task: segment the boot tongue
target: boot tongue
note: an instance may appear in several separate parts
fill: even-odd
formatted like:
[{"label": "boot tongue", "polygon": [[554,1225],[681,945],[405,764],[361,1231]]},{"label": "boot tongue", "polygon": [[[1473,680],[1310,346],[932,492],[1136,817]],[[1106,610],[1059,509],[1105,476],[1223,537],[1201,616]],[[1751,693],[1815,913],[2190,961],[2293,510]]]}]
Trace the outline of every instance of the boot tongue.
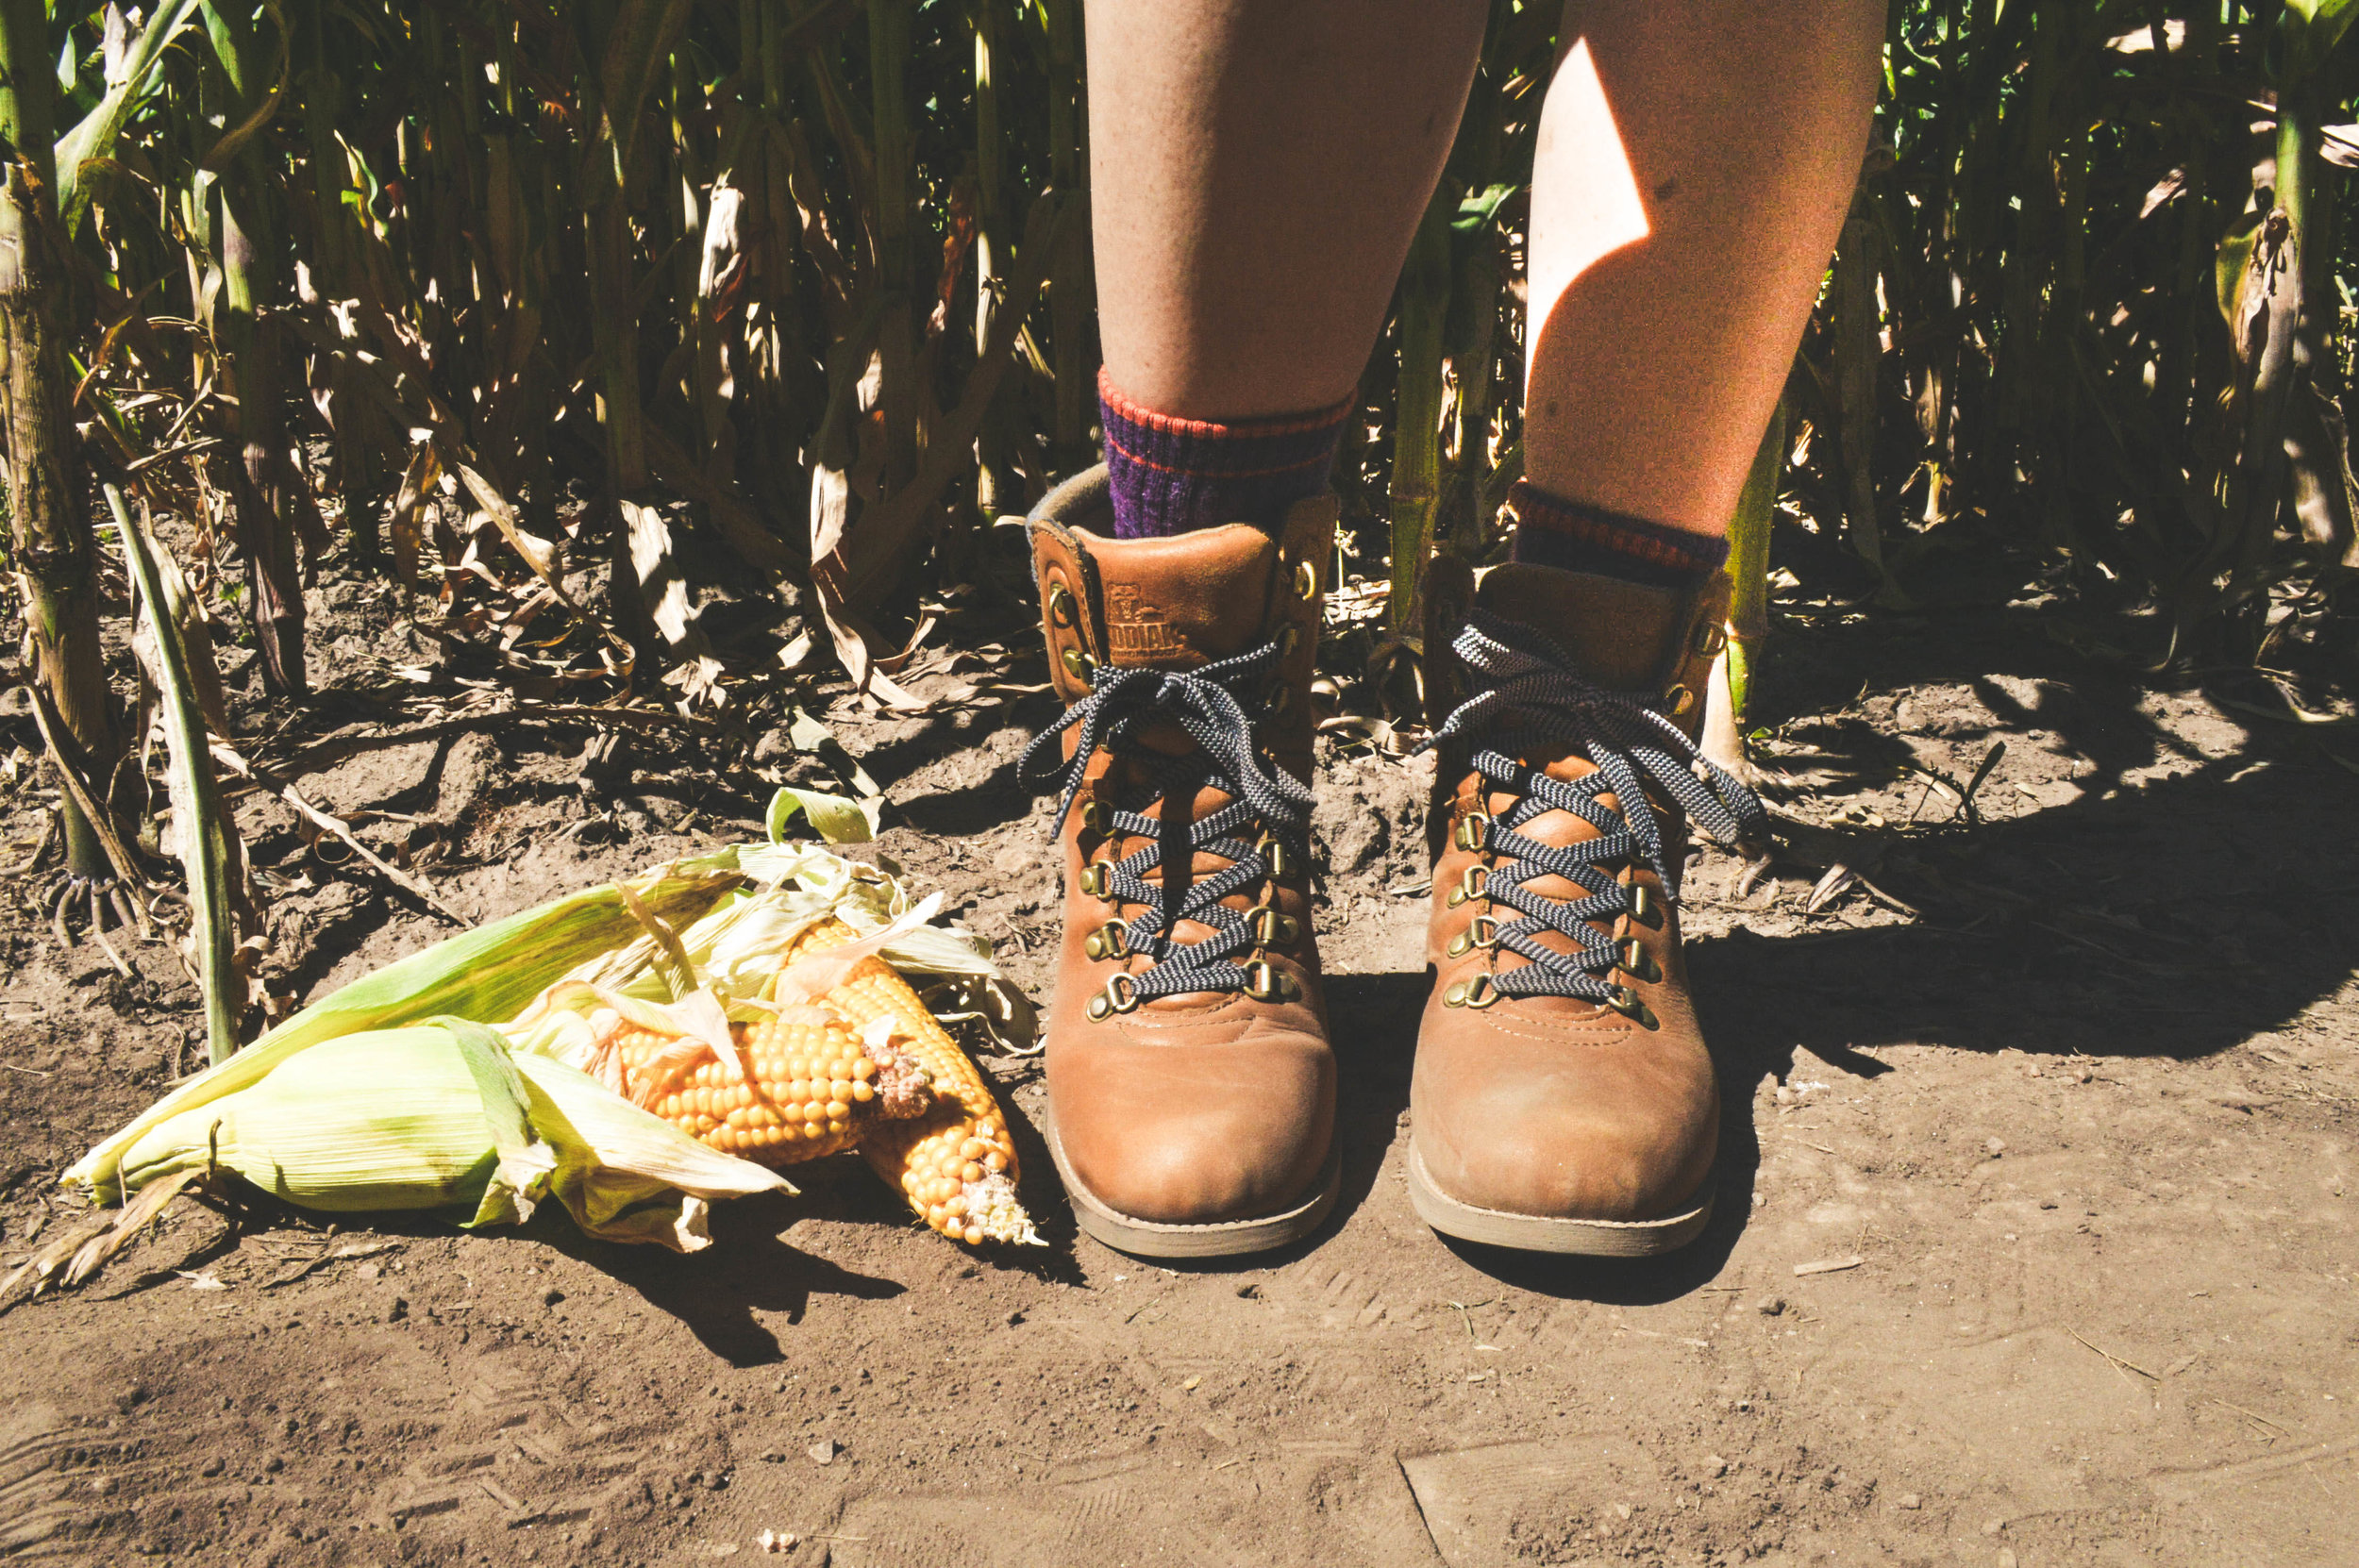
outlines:
[{"label": "boot tongue", "polygon": [[1598,686],[1617,692],[1660,692],[1675,662],[1692,595],[1680,591],[1528,563],[1509,563],[1494,569],[1483,578],[1475,601],[1482,609],[1542,632],[1569,655],[1576,672]]},{"label": "boot tongue", "polygon": [[1115,668],[1190,670],[1251,649],[1268,639],[1268,600],[1280,546],[1271,532],[1248,524],[1230,524],[1166,539],[1116,540],[1073,530],[1098,569],[1103,599],[1105,658]]}]

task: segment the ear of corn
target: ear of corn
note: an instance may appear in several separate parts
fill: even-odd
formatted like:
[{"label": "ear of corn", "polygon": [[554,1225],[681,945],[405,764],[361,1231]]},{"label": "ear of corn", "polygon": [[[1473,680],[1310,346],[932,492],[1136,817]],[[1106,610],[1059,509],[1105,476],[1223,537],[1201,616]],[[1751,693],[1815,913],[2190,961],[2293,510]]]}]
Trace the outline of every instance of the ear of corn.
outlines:
[{"label": "ear of corn", "polygon": [[1037,1239],[1014,1196],[1014,1146],[983,1078],[885,957],[977,990],[998,983],[984,942],[931,923],[939,899],[912,902],[894,876],[810,847],[728,850],[568,898],[443,942],[346,987],[283,1024],[251,1048],[184,1084],[82,1159],[66,1176],[109,1204],[179,1172],[225,1168],[300,1206],[328,1210],[467,1208],[472,1225],[518,1220],[555,1195],[591,1235],[698,1246],[706,1198],[786,1187],[766,1170],[860,1146],[935,1229],[966,1241]]},{"label": "ear of corn", "polygon": [[345,1035],[286,1057],[259,1079],[134,1124],[117,1171],[125,1193],[188,1171],[226,1169],[289,1203],[328,1212],[437,1209],[468,1226],[522,1221],[546,1197],[560,1201],[587,1234],[610,1240],[654,1242],[685,1251],[705,1245],[705,1203],[714,1198],[792,1189],[768,1171],[706,1147],[563,1064],[543,1057],[512,1057],[497,1033],[452,1019],[429,1026]]},{"label": "ear of corn", "polygon": [[[857,963],[844,982],[828,993],[825,1003],[862,1029],[886,1026],[924,1067],[933,1088],[934,1103],[925,1113],[911,1119],[879,1123],[862,1142],[860,1151],[878,1174],[901,1192],[919,1218],[942,1234],[974,1244],[988,1241],[1038,1243],[1039,1238],[1015,1192],[1019,1167],[1006,1119],[980,1073],[899,974],[877,957]],[[802,959],[854,941],[857,933],[840,921],[813,925],[790,950],[790,958]]]}]

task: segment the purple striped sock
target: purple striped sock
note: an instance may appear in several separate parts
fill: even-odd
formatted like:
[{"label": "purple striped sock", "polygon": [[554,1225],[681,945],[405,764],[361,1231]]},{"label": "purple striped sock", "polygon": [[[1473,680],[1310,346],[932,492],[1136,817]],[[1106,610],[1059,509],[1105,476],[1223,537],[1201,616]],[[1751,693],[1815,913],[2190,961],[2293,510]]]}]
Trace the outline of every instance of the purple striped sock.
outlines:
[{"label": "purple striped sock", "polygon": [[1155,412],[1124,397],[1101,368],[1098,385],[1115,538],[1168,537],[1208,526],[1239,522],[1274,526],[1294,503],[1325,489],[1351,400],[1309,414],[1218,423],[1180,418]]},{"label": "purple striped sock", "polygon": [[1661,525],[1598,507],[1555,497],[1519,479],[1510,490],[1510,504],[1517,518],[1513,543],[1514,559],[1655,586],[1686,589],[1700,585],[1721,567],[1730,552],[1726,540]]}]

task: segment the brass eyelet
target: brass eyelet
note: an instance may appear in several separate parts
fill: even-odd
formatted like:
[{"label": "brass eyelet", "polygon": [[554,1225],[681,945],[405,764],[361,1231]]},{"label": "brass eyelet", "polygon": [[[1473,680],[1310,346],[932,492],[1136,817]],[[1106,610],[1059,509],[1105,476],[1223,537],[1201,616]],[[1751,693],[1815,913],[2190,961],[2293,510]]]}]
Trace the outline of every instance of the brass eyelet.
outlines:
[{"label": "brass eyelet", "polygon": [[1297,1000],[1301,994],[1301,987],[1293,976],[1266,960],[1260,960],[1246,966],[1246,993],[1254,1000],[1265,1002],[1281,1002]]},{"label": "brass eyelet", "polygon": [[1626,985],[1614,988],[1606,1005],[1629,1017],[1649,1031],[1660,1028],[1660,1021],[1635,991]]},{"label": "brass eyelet", "polygon": [[1291,658],[1300,645],[1301,632],[1299,626],[1290,624],[1281,628],[1277,639],[1278,655],[1281,660]]},{"label": "brass eyelet", "polygon": [[1476,916],[1467,928],[1457,934],[1447,946],[1447,954],[1452,958],[1460,958],[1474,950],[1497,945],[1498,934],[1497,921],[1494,916],[1483,914]]},{"label": "brass eyelet", "polygon": [[1478,1010],[1489,1008],[1500,1000],[1503,995],[1490,974],[1478,974],[1465,982],[1460,1005]]},{"label": "brass eyelet", "polygon": [[1691,647],[1698,656],[1715,657],[1727,645],[1729,635],[1727,626],[1722,623],[1707,620],[1698,623],[1692,636]]},{"label": "brass eyelet", "polygon": [[1464,1005],[1465,993],[1467,988],[1465,982],[1454,982],[1444,992],[1443,1004],[1446,1008],[1458,1008]]},{"label": "brass eyelet", "polygon": [[1273,878],[1285,878],[1295,869],[1294,857],[1290,855],[1284,843],[1270,835],[1264,835],[1256,845],[1257,852],[1263,856],[1269,868],[1269,876]]},{"label": "brass eyelet", "polygon": [[1278,910],[1269,904],[1255,906],[1247,914],[1247,924],[1258,943],[1264,947],[1288,945],[1297,941],[1300,933],[1300,926],[1297,920]]},{"label": "brass eyelet", "polygon": [[1108,894],[1111,861],[1092,861],[1084,866],[1078,879],[1078,889],[1087,896],[1103,900]]},{"label": "brass eyelet", "polygon": [[1455,908],[1483,895],[1487,882],[1487,871],[1482,865],[1475,864],[1467,867],[1462,875],[1459,884],[1449,894],[1447,900],[1447,907]]},{"label": "brass eyelet", "polygon": [[1054,583],[1049,586],[1046,598],[1046,605],[1049,619],[1054,626],[1070,628],[1076,624],[1077,616],[1076,599],[1070,590],[1061,583]]},{"label": "brass eyelet", "polygon": [[1685,684],[1675,684],[1667,692],[1665,698],[1670,713],[1675,716],[1684,715],[1695,707],[1696,699],[1695,694]]},{"label": "brass eyelet", "polygon": [[1485,845],[1487,831],[1494,820],[1486,813],[1475,810],[1461,818],[1453,829],[1452,841],[1457,848],[1468,851],[1481,851]]},{"label": "brass eyelet", "polygon": [[1135,1010],[1139,1004],[1136,979],[1126,972],[1111,976],[1101,993],[1090,1000],[1085,1010],[1092,1022],[1101,1022],[1113,1015]]},{"label": "brass eyelet", "polygon": [[1113,812],[1103,800],[1091,799],[1084,802],[1081,809],[1081,819],[1083,826],[1089,831],[1102,835],[1108,833],[1113,826]]},{"label": "brass eyelet", "polygon": [[1664,973],[1642,943],[1635,937],[1622,940],[1619,945],[1619,967],[1642,982],[1652,983],[1661,980]]},{"label": "brass eyelet", "polygon": [[1095,961],[1128,957],[1127,939],[1127,924],[1120,920],[1113,920],[1089,934],[1084,942],[1084,953]]},{"label": "brass eyelet", "polygon": [[1068,674],[1085,683],[1093,684],[1098,665],[1095,658],[1079,648],[1067,648],[1062,653],[1062,661]]},{"label": "brass eyelet", "polygon": [[1295,591],[1298,598],[1306,602],[1316,598],[1319,592],[1319,579],[1316,566],[1308,559],[1297,563],[1295,569],[1294,581]]},{"label": "brass eyelet", "polygon": [[1662,922],[1662,902],[1650,886],[1641,883],[1631,883],[1630,887],[1631,907],[1631,919],[1651,929],[1659,927]]}]

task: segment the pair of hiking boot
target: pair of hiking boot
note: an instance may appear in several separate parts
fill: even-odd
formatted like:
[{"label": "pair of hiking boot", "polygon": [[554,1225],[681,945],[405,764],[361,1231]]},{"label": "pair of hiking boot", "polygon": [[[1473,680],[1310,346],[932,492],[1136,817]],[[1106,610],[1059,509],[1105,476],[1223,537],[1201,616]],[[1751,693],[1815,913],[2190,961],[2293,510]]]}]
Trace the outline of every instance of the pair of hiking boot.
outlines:
[{"label": "pair of hiking boot", "polygon": [[[1311,896],[1312,678],[1337,509],[1332,495],[1299,502],[1275,529],[1239,524],[1163,539],[1112,539],[1101,469],[1066,482],[1036,508],[1030,532],[1052,677],[1068,711],[1026,755],[1028,770],[1058,777],[1065,927],[1046,1027],[1050,1147],[1083,1230],[1121,1251],[1158,1258],[1215,1257],[1284,1245],[1317,1227],[1339,1191],[1335,1056],[1328,1035]],[[1726,605],[1719,598],[1530,565],[1503,565],[1480,587],[1437,581],[1427,674],[1446,687],[1433,719],[1440,761],[1429,831],[1434,859],[1426,957],[1433,974],[1414,1059],[1408,1179],[1416,1212],[1436,1230],[1472,1242],[1548,1252],[1644,1257],[1683,1245],[1709,1219],[1719,1095],[1681,964],[1677,886],[1691,824],[1727,842],[1760,824],[1759,803],[1694,746]]]}]

